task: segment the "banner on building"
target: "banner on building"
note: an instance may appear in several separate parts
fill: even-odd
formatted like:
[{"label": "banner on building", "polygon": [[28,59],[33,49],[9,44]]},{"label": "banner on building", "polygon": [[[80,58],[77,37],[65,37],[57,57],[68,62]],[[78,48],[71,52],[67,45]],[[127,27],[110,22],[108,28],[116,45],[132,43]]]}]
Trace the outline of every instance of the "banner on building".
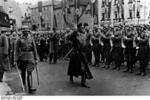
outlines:
[{"label": "banner on building", "polygon": [[38,12],[42,12],[42,1],[41,1],[39,2],[38,3]]}]

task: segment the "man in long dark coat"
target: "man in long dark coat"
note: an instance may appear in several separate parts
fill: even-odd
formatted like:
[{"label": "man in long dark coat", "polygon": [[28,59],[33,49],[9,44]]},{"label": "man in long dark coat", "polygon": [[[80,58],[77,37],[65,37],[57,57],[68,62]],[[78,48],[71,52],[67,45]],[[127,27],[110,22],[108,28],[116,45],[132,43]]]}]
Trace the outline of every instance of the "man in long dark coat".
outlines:
[{"label": "man in long dark coat", "polygon": [[91,73],[88,67],[88,64],[86,58],[85,59],[86,55],[85,49],[86,41],[85,34],[82,33],[84,33],[83,31],[82,24],[79,24],[78,27],[78,31],[74,31],[71,36],[71,40],[73,44],[73,49],[70,60],[69,64],[68,73],[69,77],[70,75],[70,81],[73,82],[73,76],[77,77],[79,76],[83,77],[81,79],[81,86],[83,87],[90,88],[84,83],[86,83],[86,79],[91,79],[93,78]]}]

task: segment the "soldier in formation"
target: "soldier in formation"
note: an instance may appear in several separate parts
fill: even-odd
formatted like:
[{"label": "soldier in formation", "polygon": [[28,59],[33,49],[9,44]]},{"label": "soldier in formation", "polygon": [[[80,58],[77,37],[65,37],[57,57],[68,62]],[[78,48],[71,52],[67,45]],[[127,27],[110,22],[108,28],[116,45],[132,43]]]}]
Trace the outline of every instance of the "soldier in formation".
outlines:
[{"label": "soldier in formation", "polygon": [[[99,51],[102,50],[104,57],[105,66],[102,68],[110,68],[111,63],[115,62],[114,63],[114,70],[120,70],[122,65],[126,62],[126,70],[123,72],[128,72],[133,73],[137,61],[139,61],[140,71],[140,72],[136,74],[139,75],[145,76],[146,74],[146,69],[148,65],[149,59],[149,46],[150,48],[149,41],[149,27],[145,25],[137,26],[126,26],[122,25],[120,28],[120,26],[110,27],[107,28],[106,33],[101,27],[101,31],[100,31],[97,33],[101,36],[96,39],[100,41],[96,43],[98,44],[102,44],[101,47],[96,47],[96,49],[95,49],[95,45],[93,45],[93,52],[97,52],[94,54],[95,60],[96,61],[98,65],[100,63],[99,59],[97,62],[97,55],[96,55],[97,53],[99,57],[100,54]],[[97,49],[99,49],[100,50],[94,51]],[[95,36],[95,33],[92,35]]]}]

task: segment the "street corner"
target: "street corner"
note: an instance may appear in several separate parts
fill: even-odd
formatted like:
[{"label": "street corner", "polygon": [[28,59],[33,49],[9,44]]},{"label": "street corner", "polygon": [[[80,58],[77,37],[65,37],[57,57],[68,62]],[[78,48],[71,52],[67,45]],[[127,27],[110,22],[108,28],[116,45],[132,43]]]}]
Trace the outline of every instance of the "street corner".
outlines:
[{"label": "street corner", "polygon": [[12,94],[11,89],[8,85],[7,83],[3,82],[1,83],[0,84],[0,96],[5,95],[11,95]]}]

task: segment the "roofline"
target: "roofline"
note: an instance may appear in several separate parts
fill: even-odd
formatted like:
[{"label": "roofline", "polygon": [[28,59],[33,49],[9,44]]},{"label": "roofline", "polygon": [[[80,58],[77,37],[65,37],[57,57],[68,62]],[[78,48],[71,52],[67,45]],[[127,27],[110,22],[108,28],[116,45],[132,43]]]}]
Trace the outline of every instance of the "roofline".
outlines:
[{"label": "roofline", "polygon": [[[54,6],[52,5],[53,4],[49,5],[41,6],[43,7]],[[35,9],[39,7],[37,6],[33,7],[31,7],[31,9]]]},{"label": "roofline", "polygon": [[[56,6],[55,5],[54,10],[61,9],[63,8],[62,5],[58,7]],[[69,6],[71,7],[75,7],[75,5],[73,4],[71,5]],[[87,6],[83,4],[81,5],[79,6]]]}]

